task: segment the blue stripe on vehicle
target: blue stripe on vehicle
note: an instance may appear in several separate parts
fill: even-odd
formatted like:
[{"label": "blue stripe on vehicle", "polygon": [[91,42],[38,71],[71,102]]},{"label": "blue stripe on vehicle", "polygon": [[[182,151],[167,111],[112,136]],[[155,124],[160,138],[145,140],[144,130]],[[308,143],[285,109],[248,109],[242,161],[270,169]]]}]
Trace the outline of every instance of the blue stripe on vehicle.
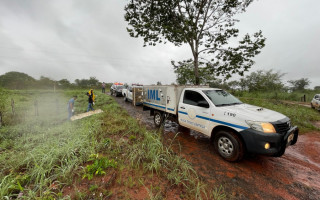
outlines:
[{"label": "blue stripe on vehicle", "polygon": [[[245,130],[243,129],[248,129],[248,127],[246,127],[230,123],[218,120],[217,120],[210,118],[205,117],[198,115],[196,115],[196,117],[202,119],[210,121],[217,123],[223,124],[229,126],[241,129]],[[186,112],[179,111],[179,113],[183,114],[188,115]]]},{"label": "blue stripe on vehicle", "polygon": [[237,128],[241,129],[245,130],[243,129],[248,129],[248,127],[240,126],[241,125],[232,124],[227,122],[219,121],[221,120],[210,119],[210,121],[222,124]]},{"label": "blue stripe on vehicle", "polygon": [[168,110],[173,111],[176,109],[168,108],[167,107]]},{"label": "blue stripe on vehicle", "polygon": [[177,111],[182,114],[189,115],[187,113],[182,111]]},{"label": "blue stripe on vehicle", "polygon": [[146,102],[143,103],[145,104],[156,107],[164,109],[166,109],[166,107],[154,104]]}]

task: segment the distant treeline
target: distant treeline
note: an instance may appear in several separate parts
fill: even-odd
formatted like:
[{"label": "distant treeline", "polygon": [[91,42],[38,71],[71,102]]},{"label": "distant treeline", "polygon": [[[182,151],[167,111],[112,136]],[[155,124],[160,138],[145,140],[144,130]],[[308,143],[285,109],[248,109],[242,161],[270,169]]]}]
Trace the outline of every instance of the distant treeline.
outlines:
[{"label": "distant treeline", "polygon": [[[260,70],[258,71],[252,72],[248,75],[237,80],[231,81],[224,81],[220,79],[211,80],[207,80],[205,84],[209,84],[211,87],[218,88],[235,91],[262,92],[292,92],[299,91],[301,92],[306,91],[311,82],[308,78],[303,78],[295,80],[290,80],[285,83],[282,79],[284,73],[276,72],[272,70]],[[73,84],[68,79],[55,80],[42,76],[38,80],[24,73],[18,72],[9,72],[0,76],[0,87],[8,89],[18,90],[31,89],[66,89],[89,88],[96,89],[101,88],[101,82],[94,77],[90,77],[89,79],[76,79]],[[177,83],[181,85],[192,84],[191,78],[186,76],[181,76],[180,79],[177,79]],[[316,86],[313,90],[320,91],[320,86]],[[111,87],[112,83],[106,83],[106,88]],[[162,84],[158,80],[157,85]]]},{"label": "distant treeline", "polygon": [[[74,83],[72,83],[68,80],[66,79],[62,79],[57,81],[47,77],[41,76],[39,80],[36,79],[24,73],[11,71],[0,76],[0,87],[8,89],[16,90],[33,89],[54,89],[52,88],[61,89],[67,89],[86,88],[90,88],[94,89],[101,88],[101,82],[94,77],[90,77],[89,79],[76,79]],[[106,87],[111,86],[111,83],[107,83]]]},{"label": "distant treeline", "polygon": [[[308,78],[302,78],[295,80],[290,80],[286,82],[283,81],[282,78],[284,74],[279,72],[275,72],[272,70],[260,70],[253,72],[248,75],[237,80],[227,82],[220,79],[214,80],[208,83],[212,87],[223,88],[223,89],[240,91],[255,92],[302,92],[308,90],[308,91],[313,90],[308,88],[311,82]],[[320,91],[320,86],[315,86],[313,89],[317,91]]]}]

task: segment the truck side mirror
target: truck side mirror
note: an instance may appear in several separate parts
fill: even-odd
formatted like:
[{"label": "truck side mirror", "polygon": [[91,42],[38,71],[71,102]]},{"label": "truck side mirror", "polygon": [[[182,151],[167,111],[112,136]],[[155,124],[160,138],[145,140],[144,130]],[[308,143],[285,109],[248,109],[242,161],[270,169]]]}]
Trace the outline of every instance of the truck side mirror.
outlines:
[{"label": "truck side mirror", "polygon": [[201,101],[197,103],[197,106],[201,107],[208,108],[210,107],[207,101]]}]

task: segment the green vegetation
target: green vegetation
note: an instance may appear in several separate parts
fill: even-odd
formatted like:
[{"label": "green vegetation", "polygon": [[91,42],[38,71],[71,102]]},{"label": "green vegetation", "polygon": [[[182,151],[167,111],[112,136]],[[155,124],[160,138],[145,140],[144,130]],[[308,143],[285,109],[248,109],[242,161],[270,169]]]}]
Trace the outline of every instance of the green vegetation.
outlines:
[{"label": "green vegetation", "polygon": [[[162,184],[174,187],[181,188],[181,195],[187,199],[200,199],[211,194],[210,190],[203,185],[189,162],[173,153],[169,147],[163,146],[160,134],[148,131],[116,104],[111,97],[98,93],[96,107],[104,110],[105,112],[72,122],[67,121],[66,105],[69,98],[76,94],[78,98],[75,104],[77,114],[86,111],[87,102],[86,91],[80,90],[78,91],[68,91],[64,93],[55,93],[48,91],[10,91],[10,97],[16,99],[16,115],[5,119],[6,125],[0,129],[0,196],[7,198],[44,199],[52,199],[93,198],[97,195],[102,198],[115,195],[120,198],[131,198],[128,190],[140,188],[144,185],[148,188],[150,198],[157,199],[165,196],[165,187],[151,187],[150,183],[155,177]],[[39,108],[39,116],[35,115],[34,99],[38,98]],[[97,181],[97,177],[109,177],[105,183]],[[88,186],[85,190],[81,186],[81,182],[89,182]],[[124,186],[126,188],[118,191],[111,188]],[[10,117],[10,107],[5,111]]]},{"label": "green vegetation", "polygon": [[[0,128],[0,181],[0,196],[5,197],[12,197],[23,196],[34,199],[37,197],[46,198],[52,196],[52,192],[50,187],[54,182],[61,187],[66,184],[70,184],[77,169],[88,159],[89,155],[95,152],[94,146],[95,142],[91,135],[100,130],[99,122],[94,116],[85,121],[79,121],[71,123],[67,121],[66,110],[66,103],[68,99],[60,94],[52,93],[30,93],[39,98],[39,116],[35,116],[34,107],[29,108],[33,103],[33,98],[29,94],[25,92],[18,94],[15,91],[13,97],[17,98],[16,105],[16,115],[12,117],[11,121],[5,120],[12,125]],[[56,105],[56,99],[59,99],[60,104]],[[15,123],[16,118],[20,123]]]},{"label": "green vegetation", "polygon": [[310,105],[310,103],[315,94],[320,93],[320,91],[305,90],[303,91],[297,91],[289,93],[288,92],[274,91],[264,91],[266,92],[260,91],[251,92],[243,91],[234,91],[233,93],[235,96],[247,98],[266,99],[280,100],[293,101],[298,102],[302,102],[302,98],[303,100],[305,94],[306,98],[306,104]]},{"label": "green vegetation", "polygon": [[[175,70],[176,73],[182,72],[185,76],[193,72],[193,77],[187,77],[183,80],[196,85],[202,84],[200,78],[202,72],[207,71],[214,78],[221,75],[230,78],[232,74],[242,75],[246,71],[254,64],[253,57],[258,54],[265,45],[265,39],[260,31],[255,33],[251,36],[247,34],[236,44],[234,40],[238,40],[239,30],[234,26],[238,20],[234,19],[234,16],[245,11],[252,1],[229,0],[211,1],[184,1],[172,0],[168,1],[158,0],[144,0],[142,1],[128,1],[124,11],[126,11],[125,18],[129,26],[127,29],[131,37],[142,37],[144,40],[144,45],[149,45],[153,46],[159,43],[168,41],[177,46],[184,44],[189,46],[192,54],[192,58],[181,61],[176,64],[172,63],[175,69],[182,68],[182,70]],[[232,45],[228,43],[233,40]],[[189,69],[190,65],[194,69]],[[201,68],[206,68],[206,70],[200,69]]]},{"label": "green vegetation", "polygon": [[115,168],[117,167],[117,162],[112,159],[113,160],[109,160],[105,157],[99,157],[99,154],[92,154],[91,156],[90,154],[90,159],[87,161],[92,161],[93,163],[86,166],[85,173],[83,176],[83,178],[88,178],[88,180],[90,180],[92,179],[94,175],[104,175],[107,173],[103,170],[105,170],[110,167]]},{"label": "green vegetation", "polygon": [[[34,78],[24,73],[12,71],[6,73],[2,75],[0,75],[0,87],[2,87],[8,89],[20,90],[31,89],[72,89],[87,88],[100,89],[101,85],[101,82],[94,77],[90,77],[89,79],[76,79],[73,84],[69,80],[65,79],[58,80],[54,80],[48,77],[41,76],[39,80],[37,80]],[[106,85],[106,88],[108,88],[112,85],[110,83]]]}]

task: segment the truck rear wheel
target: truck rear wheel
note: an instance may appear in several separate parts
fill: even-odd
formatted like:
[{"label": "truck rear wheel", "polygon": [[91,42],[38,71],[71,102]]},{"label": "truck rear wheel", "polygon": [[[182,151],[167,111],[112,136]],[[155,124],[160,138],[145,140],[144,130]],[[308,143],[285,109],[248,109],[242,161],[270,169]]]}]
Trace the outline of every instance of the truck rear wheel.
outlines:
[{"label": "truck rear wheel", "polygon": [[234,132],[227,130],[221,130],[216,133],[216,134],[214,138],[214,145],[215,149],[219,154],[221,157],[228,161],[234,162],[238,161],[242,159],[244,154],[244,149],[242,141],[239,138]]},{"label": "truck rear wheel", "polygon": [[157,111],[155,111],[154,114],[154,123],[156,127],[160,127],[163,121],[163,116],[161,112]]},{"label": "truck rear wheel", "polygon": [[315,108],[311,102],[310,104],[312,109],[316,109]]}]

